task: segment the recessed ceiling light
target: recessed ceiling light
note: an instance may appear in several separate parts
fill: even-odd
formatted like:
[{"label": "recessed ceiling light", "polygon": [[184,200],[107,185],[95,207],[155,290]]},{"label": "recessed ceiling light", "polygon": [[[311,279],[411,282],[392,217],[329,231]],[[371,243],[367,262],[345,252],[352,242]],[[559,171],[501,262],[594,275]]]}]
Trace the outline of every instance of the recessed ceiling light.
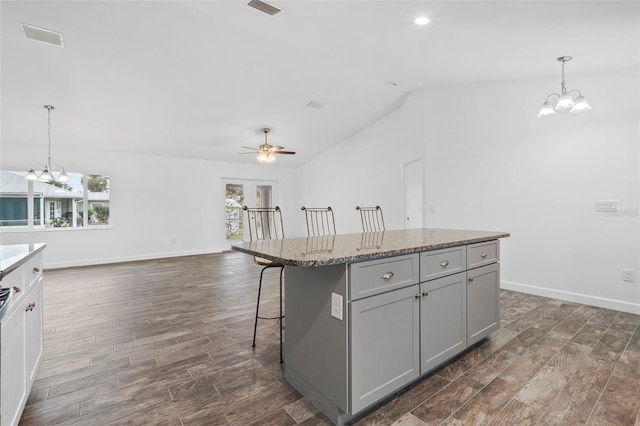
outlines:
[{"label": "recessed ceiling light", "polygon": [[429,23],[429,19],[427,17],[421,16],[417,18],[416,18],[414,22],[415,24],[420,25],[425,25]]}]

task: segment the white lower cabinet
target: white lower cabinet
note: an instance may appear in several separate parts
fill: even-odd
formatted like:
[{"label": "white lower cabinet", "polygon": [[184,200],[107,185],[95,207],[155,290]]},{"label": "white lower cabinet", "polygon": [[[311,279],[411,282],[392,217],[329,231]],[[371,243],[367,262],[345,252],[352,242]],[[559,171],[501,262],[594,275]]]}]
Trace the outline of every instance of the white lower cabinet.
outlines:
[{"label": "white lower cabinet", "polygon": [[14,426],[18,424],[25,405],[43,353],[43,281],[41,269],[42,256],[38,253],[34,258],[5,277],[1,285],[15,287],[20,290],[12,295],[12,300],[2,313],[0,328],[0,426]]},{"label": "white lower cabinet", "polygon": [[26,315],[24,309],[15,309],[2,321],[1,334],[0,366],[1,370],[1,402],[0,406],[1,412],[1,426],[17,425],[28,395],[27,370],[26,366],[27,362],[25,332]]},{"label": "white lower cabinet", "polygon": [[43,294],[42,277],[30,293],[27,299],[27,305],[25,308],[26,319],[25,326],[27,370],[29,383],[33,383],[43,354]]}]

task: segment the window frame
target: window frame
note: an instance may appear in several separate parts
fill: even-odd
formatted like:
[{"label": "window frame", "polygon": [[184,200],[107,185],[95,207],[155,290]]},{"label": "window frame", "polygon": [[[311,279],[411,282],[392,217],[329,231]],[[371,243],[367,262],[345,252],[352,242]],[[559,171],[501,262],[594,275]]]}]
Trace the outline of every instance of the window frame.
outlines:
[{"label": "window frame", "polygon": [[[33,181],[28,180],[27,193],[27,225],[21,226],[0,226],[0,234],[5,233],[21,233],[44,232],[68,232],[113,229],[114,225],[112,210],[111,187],[112,189],[112,174],[105,172],[96,172],[72,171],[67,173],[79,174],[82,175],[83,187],[83,197],[81,200],[83,207],[82,226],[57,227],[51,226],[40,226],[34,215],[35,209],[33,204],[38,197],[34,196],[33,185]],[[84,214],[88,210],[89,202],[88,179],[92,176],[103,176],[108,178],[109,188],[109,195],[108,202],[101,202],[109,206],[109,224],[89,224],[89,220],[88,215]],[[0,171],[14,172],[18,171],[22,171],[23,168],[11,168],[1,167]],[[45,221],[49,214],[49,206],[39,213],[45,217]],[[58,199],[56,203],[61,203]]]}]

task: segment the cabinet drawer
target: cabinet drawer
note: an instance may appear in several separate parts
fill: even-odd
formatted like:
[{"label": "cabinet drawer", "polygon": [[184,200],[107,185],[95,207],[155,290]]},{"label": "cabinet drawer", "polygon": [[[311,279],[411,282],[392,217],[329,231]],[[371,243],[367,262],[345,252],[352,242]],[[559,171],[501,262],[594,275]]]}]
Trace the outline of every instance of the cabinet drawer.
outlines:
[{"label": "cabinet drawer", "polygon": [[[28,289],[25,283],[25,275],[26,267],[24,264],[12,271],[7,275],[3,278],[1,282],[2,288],[14,288],[14,292],[11,297],[11,306],[16,306],[17,303],[23,299],[26,294]],[[10,306],[6,306],[4,310],[9,309],[14,310]]]},{"label": "cabinet drawer", "polygon": [[415,254],[400,256],[355,263],[349,265],[350,288],[349,296],[351,300],[355,300],[414,284],[419,283],[419,257],[417,253]]},{"label": "cabinet drawer", "polygon": [[27,261],[24,266],[25,268],[25,282],[30,289],[43,274],[43,264],[42,255],[43,254],[39,253]]},{"label": "cabinet drawer", "polygon": [[431,280],[456,273],[463,272],[466,268],[466,247],[462,246],[425,252],[420,254],[420,281],[422,282]]},{"label": "cabinet drawer", "polygon": [[499,259],[499,240],[494,240],[485,242],[473,244],[467,246],[467,268],[469,269],[497,262]]}]

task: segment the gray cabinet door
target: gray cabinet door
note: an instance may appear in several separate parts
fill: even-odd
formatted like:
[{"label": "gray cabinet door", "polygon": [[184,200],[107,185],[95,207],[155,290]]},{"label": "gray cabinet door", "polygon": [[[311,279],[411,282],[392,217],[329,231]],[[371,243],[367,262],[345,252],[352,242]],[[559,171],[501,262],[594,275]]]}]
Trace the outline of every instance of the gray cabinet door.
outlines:
[{"label": "gray cabinet door", "polygon": [[351,413],[355,414],[375,402],[402,387],[418,377],[420,368],[419,353],[419,285],[412,286],[356,301],[350,303],[351,329],[351,351],[350,355],[351,383]]},{"label": "gray cabinet door", "polygon": [[468,333],[467,344],[471,345],[480,340],[499,328],[499,263],[489,265],[467,271],[468,282],[467,283],[467,329]]},{"label": "gray cabinet door", "polygon": [[420,309],[421,323],[421,374],[426,373],[466,348],[467,333],[466,328],[466,273],[463,272],[421,284],[421,305]]}]

